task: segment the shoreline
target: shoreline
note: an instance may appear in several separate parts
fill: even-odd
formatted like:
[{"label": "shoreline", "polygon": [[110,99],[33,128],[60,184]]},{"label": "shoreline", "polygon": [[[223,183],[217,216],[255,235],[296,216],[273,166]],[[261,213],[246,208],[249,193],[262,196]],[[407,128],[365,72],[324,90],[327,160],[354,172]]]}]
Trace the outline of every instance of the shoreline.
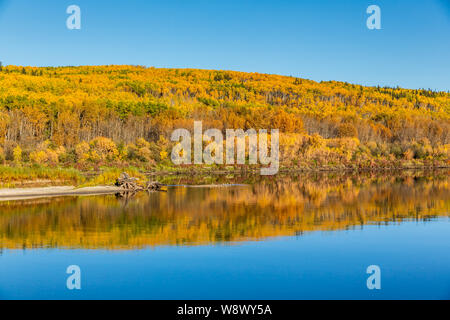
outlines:
[{"label": "shoreline", "polygon": [[[0,202],[24,200],[70,196],[90,196],[114,194],[127,191],[122,188],[114,186],[99,186],[78,188],[74,186],[48,186],[50,187],[26,188],[6,188],[0,189]],[[236,186],[247,186],[244,184],[206,184],[204,185],[168,185],[168,187],[181,187],[204,188],[218,188]]]},{"label": "shoreline", "polygon": [[[0,187],[0,202],[26,200],[32,199],[61,197],[70,196],[90,196],[114,194],[126,191],[123,188],[111,185],[102,185],[82,187],[77,187],[72,185],[66,186],[46,185],[48,186],[9,188],[4,188]],[[385,172],[432,171],[449,170],[450,166],[442,166],[438,167],[421,167],[399,168],[373,168],[369,169],[363,168],[354,169],[346,168],[319,168],[314,170],[308,169],[290,169],[284,168],[279,171],[280,175],[299,173],[323,173],[327,172],[332,173],[341,172],[345,173],[358,172]],[[190,176],[217,176],[231,174],[240,174],[257,175],[257,170],[212,170],[208,172],[204,171],[189,171],[167,172],[160,171],[146,172],[142,173],[149,176],[181,176],[185,175]],[[178,186],[181,187],[217,187],[244,186],[248,184],[204,184],[203,183],[190,185],[180,184],[168,184],[165,186],[172,187]],[[31,185],[34,182],[30,181]]]},{"label": "shoreline", "polygon": [[[398,167],[360,167],[356,168],[350,167],[328,167],[306,168],[280,168],[275,176],[281,174],[300,173],[333,172],[373,172],[396,171],[429,171],[450,169],[450,166],[441,165],[439,166],[420,166]],[[245,174],[260,175],[259,170],[262,168],[244,168],[240,169],[230,170],[223,169],[201,170],[191,170],[187,169],[181,170],[167,171],[163,170],[159,171],[143,171],[142,173],[149,176],[174,175],[211,175],[234,174]]]},{"label": "shoreline", "polygon": [[114,194],[123,191],[123,189],[119,187],[111,186],[97,186],[93,187],[77,188],[73,186],[53,186],[49,187],[29,188],[8,188],[0,189],[0,202],[9,201],[33,199],[52,197],[75,196],[86,196],[97,195]]}]

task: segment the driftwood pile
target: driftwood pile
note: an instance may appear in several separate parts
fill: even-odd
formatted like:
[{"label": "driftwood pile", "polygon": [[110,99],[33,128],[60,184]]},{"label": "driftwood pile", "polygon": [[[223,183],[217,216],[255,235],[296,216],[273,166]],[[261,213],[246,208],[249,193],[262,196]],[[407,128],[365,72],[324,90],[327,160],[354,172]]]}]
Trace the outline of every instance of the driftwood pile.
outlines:
[{"label": "driftwood pile", "polygon": [[136,191],[143,188],[137,183],[138,179],[136,178],[131,177],[126,173],[122,173],[117,180],[116,185],[117,186],[121,187],[123,189],[132,191]]},{"label": "driftwood pile", "polygon": [[145,188],[138,184],[138,178],[131,177],[126,173],[122,173],[119,177],[116,182],[116,186],[121,187],[125,191],[134,192],[147,190],[152,191],[162,191],[163,184],[160,183],[156,181],[148,181]]},{"label": "driftwood pile", "polygon": [[156,181],[149,181],[146,186],[146,190],[157,191],[161,191],[163,186],[164,185]]}]

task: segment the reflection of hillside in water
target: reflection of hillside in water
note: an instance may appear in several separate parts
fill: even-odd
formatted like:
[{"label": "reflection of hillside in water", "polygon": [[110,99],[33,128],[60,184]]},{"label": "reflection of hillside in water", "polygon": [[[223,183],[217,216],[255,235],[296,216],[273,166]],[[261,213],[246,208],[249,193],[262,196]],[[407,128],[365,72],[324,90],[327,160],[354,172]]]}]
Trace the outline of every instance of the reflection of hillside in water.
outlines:
[{"label": "reflection of hillside in water", "polygon": [[368,174],[364,176],[338,175],[301,175],[295,178],[282,177],[262,179],[253,185],[225,188],[173,188],[167,193],[141,194],[127,201],[111,196],[75,198],[46,199],[27,202],[13,202],[0,204],[0,230],[1,248],[30,248],[43,247],[127,249],[148,246],[186,244],[202,244],[232,241],[256,240],[267,237],[296,235],[307,231],[344,229],[369,224],[381,224],[401,221],[405,219],[427,220],[440,216],[449,216],[450,194],[448,172],[443,172],[439,177],[405,172],[399,176],[380,176]]}]

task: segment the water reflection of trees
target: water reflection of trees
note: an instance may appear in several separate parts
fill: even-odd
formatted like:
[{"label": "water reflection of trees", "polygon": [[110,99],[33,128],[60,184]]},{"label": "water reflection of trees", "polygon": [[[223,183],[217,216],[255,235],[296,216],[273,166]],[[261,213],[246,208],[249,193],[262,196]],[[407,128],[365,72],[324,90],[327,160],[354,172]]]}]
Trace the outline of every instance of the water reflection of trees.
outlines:
[{"label": "water reflection of trees", "polygon": [[295,177],[259,178],[253,185],[228,188],[173,188],[167,193],[142,193],[131,199],[121,199],[113,196],[48,199],[0,204],[0,230],[1,248],[63,247],[68,248],[100,248],[123,249],[162,245],[199,244],[262,239],[266,237],[294,235],[317,230],[335,230],[359,227],[370,224],[383,224],[391,222],[400,222],[406,219],[426,220],[449,215],[450,195],[448,172],[439,175],[411,173],[391,175],[365,174],[361,175],[329,174],[299,175]]}]

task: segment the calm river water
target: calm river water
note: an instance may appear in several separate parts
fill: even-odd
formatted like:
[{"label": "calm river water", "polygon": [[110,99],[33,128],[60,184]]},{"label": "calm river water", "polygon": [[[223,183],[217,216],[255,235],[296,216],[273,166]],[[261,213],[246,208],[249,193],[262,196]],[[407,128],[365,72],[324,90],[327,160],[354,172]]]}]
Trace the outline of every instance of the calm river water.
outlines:
[{"label": "calm river water", "polygon": [[[216,187],[197,187],[171,186],[166,192],[144,193],[129,197],[114,196],[70,197],[0,203],[0,299],[327,299],[450,299],[450,180],[448,171],[432,172],[405,172],[390,174],[299,174],[269,178],[224,176],[213,178],[184,179],[175,177],[169,184],[182,185],[188,183],[235,183],[239,185]],[[66,283],[69,275],[65,272],[71,264],[80,267],[81,290],[68,290]],[[373,264],[379,267],[381,289],[368,290],[366,269]]]}]

